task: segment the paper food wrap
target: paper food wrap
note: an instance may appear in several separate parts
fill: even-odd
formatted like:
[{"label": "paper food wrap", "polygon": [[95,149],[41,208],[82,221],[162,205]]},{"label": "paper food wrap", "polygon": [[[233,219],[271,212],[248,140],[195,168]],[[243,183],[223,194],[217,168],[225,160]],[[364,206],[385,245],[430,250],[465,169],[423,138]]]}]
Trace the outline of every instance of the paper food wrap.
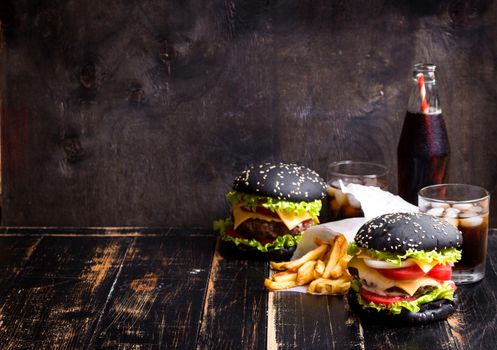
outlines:
[{"label": "paper food wrap", "polygon": [[[354,184],[350,184],[341,187],[343,193],[352,194],[360,203],[365,216],[326,223],[314,226],[304,232],[291,259],[297,259],[316,247],[314,240],[316,236],[326,241],[342,232],[348,242],[352,242],[359,228],[368,220],[383,214],[398,212],[418,212],[417,207],[405,201],[400,197],[376,187]],[[307,285],[284,290],[288,291],[306,293]]]}]

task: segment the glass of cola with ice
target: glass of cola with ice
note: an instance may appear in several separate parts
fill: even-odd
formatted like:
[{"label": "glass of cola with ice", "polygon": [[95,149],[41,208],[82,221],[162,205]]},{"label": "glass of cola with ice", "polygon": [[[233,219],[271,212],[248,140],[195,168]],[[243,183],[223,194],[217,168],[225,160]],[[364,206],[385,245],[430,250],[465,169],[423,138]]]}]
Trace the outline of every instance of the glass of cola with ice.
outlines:
[{"label": "glass of cola with ice", "polygon": [[485,274],[485,265],[487,250],[488,227],[489,221],[489,209],[490,195],[484,188],[477,186],[465,184],[440,184],[425,187],[419,191],[418,200],[418,205],[420,212],[428,213],[451,223],[462,232],[463,236],[462,255],[462,259],[454,265],[452,280],[457,284],[468,284],[477,282],[484,278]]},{"label": "glass of cola with ice", "polygon": [[388,189],[387,177],[388,169],[386,166],[380,164],[368,162],[347,160],[330,163],[328,167],[327,178],[328,221],[334,221],[348,218],[364,216],[360,203],[352,194],[342,192],[342,187],[351,183],[379,187],[384,190]]}]

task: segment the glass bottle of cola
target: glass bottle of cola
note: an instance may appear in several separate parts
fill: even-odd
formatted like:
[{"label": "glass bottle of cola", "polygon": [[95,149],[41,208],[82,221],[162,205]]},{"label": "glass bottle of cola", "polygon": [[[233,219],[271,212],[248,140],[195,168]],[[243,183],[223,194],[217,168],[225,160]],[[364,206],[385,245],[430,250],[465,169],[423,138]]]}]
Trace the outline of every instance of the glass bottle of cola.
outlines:
[{"label": "glass bottle of cola", "polygon": [[440,104],[436,82],[436,66],[432,64],[420,63],[414,66],[412,81],[412,88],[405,118],[397,149],[398,179],[398,192],[401,197],[411,203],[417,205],[418,191],[423,187],[444,182],[447,174],[450,151],[449,142]]}]

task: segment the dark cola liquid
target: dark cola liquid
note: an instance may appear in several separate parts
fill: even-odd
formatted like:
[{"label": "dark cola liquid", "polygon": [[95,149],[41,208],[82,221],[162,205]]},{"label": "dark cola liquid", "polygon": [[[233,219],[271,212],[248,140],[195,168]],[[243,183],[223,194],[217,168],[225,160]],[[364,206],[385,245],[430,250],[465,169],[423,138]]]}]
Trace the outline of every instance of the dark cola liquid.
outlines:
[{"label": "dark cola liquid", "polygon": [[485,262],[485,257],[487,249],[488,219],[488,213],[481,216],[481,224],[470,226],[472,225],[464,225],[464,220],[460,220],[460,223],[457,228],[462,232],[463,237],[462,252],[462,259],[456,263],[455,270],[463,269],[472,269]]},{"label": "dark cola liquid", "polygon": [[418,191],[423,187],[444,182],[448,165],[450,151],[446,128],[442,114],[427,115],[429,114],[407,112],[405,118],[397,150],[398,162],[398,192],[401,197],[411,203],[417,205],[418,197]]}]

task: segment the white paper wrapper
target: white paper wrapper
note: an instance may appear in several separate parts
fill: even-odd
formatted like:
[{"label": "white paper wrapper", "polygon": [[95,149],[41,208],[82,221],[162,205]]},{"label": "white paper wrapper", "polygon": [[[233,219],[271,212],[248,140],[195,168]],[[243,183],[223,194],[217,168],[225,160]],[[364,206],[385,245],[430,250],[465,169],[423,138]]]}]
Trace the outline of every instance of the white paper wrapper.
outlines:
[{"label": "white paper wrapper", "polygon": [[311,227],[311,228],[305,231],[292,257],[292,260],[299,258],[309,251],[315,248],[314,238],[317,237],[327,241],[332,237],[340,233],[344,234],[348,242],[353,241],[356,233],[366,220],[363,216],[356,218],[352,218],[323,224]]},{"label": "white paper wrapper", "polygon": [[407,202],[400,197],[389,192],[384,191],[377,187],[359,185],[357,184],[350,184],[342,188],[342,192],[347,193],[351,193],[360,203],[366,219],[370,219],[378,216],[384,214],[398,212],[418,212],[418,207]]},{"label": "white paper wrapper", "polygon": [[[400,197],[376,187],[354,184],[350,184],[341,188],[343,193],[351,193],[360,203],[365,217],[347,219],[323,224],[315,226],[305,231],[293,255],[292,260],[299,258],[307,252],[315,248],[314,237],[318,237],[324,240],[328,240],[332,237],[340,233],[344,234],[348,242],[352,242],[359,228],[368,220],[383,214],[398,212],[418,212],[417,207],[405,201]],[[285,290],[289,291],[306,293],[307,286],[303,286]]]}]

